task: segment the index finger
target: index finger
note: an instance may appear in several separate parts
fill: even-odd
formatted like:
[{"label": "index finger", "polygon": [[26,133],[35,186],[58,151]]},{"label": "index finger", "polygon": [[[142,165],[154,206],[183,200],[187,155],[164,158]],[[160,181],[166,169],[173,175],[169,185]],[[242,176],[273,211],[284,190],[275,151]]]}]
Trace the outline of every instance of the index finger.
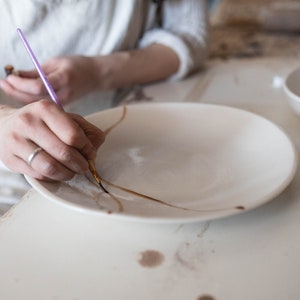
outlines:
[{"label": "index finger", "polygon": [[38,105],[33,104],[33,109],[37,110],[38,115],[42,116],[44,122],[51,131],[64,143],[69,146],[73,147],[83,154],[87,159],[92,158],[95,154],[96,150],[88,137],[80,126],[78,122],[74,121],[71,117],[58,106],[51,101],[45,100],[41,100]]}]

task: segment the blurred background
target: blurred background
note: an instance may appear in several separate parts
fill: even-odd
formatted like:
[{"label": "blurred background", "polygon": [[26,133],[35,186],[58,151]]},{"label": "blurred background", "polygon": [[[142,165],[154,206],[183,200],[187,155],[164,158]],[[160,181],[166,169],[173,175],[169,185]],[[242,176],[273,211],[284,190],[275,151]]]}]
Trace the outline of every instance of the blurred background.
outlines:
[{"label": "blurred background", "polygon": [[212,0],[210,5],[211,43],[210,58],[221,58],[225,59],[232,58],[284,55],[293,56],[299,56],[300,50],[300,0]]}]

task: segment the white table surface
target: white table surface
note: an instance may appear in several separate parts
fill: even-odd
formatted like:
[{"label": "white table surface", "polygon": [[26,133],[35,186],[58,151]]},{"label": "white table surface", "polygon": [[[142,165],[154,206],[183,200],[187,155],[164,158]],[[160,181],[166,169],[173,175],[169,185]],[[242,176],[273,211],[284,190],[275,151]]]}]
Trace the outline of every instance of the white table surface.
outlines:
[{"label": "white table surface", "polygon": [[[7,300],[31,299],[48,300],[132,299],[183,300],[261,300],[300,300],[300,172],[297,171],[295,178],[286,190],[270,202],[254,210],[223,219],[200,223],[163,225],[116,221],[108,218],[103,219],[68,209],[45,199],[34,190],[30,190],[19,203],[0,219],[0,299]],[[150,98],[154,101],[187,101],[230,105],[254,112],[266,117],[283,128],[294,142],[298,152],[300,145],[300,119],[289,108],[280,84],[287,73],[297,65],[297,59],[260,58],[256,59],[211,62],[204,71],[182,82],[151,85],[143,89],[145,98]],[[128,95],[127,102],[135,101],[135,95]]]}]

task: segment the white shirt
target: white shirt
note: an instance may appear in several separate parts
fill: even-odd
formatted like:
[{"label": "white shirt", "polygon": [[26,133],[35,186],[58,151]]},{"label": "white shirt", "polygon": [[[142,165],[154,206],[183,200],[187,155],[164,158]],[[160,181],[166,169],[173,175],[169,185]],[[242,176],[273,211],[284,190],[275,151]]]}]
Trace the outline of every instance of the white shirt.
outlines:
[{"label": "white shirt", "polygon": [[[178,80],[201,67],[206,57],[207,49],[207,19],[206,14],[207,6],[205,0],[166,0],[162,2],[161,19],[162,26],[158,26],[158,7],[155,1],[145,0],[22,0],[18,1],[10,0],[0,0],[0,26],[1,30],[0,39],[0,76],[4,77],[4,65],[11,64],[17,69],[33,69],[32,63],[16,31],[17,28],[21,28],[41,64],[50,58],[59,55],[78,54],[91,56],[108,54],[120,50],[127,50],[140,47],[145,47],[153,43],[160,43],[170,47],[178,54],[180,61],[180,67],[177,73],[169,79]],[[111,106],[113,96],[113,92],[85,96],[82,100],[70,105],[67,109],[84,115]],[[8,179],[4,181],[0,178],[0,203],[7,199],[11,203],[13,198],[19,197],[20,193],[29,187],[20,179],[20,175],[10,174],[0,168],[0,177]],[[9,99],[0,92],[0,103],[11,103]],[[104,100],[99,102],[99,97]]]},{"label": "white shirt", "polygon": [[0,24],[1,31],[0,46],[1,52],[0,61],[1,65],[12,64],[18,69],[32,69],[33,67],[16,32],[16,28],[21,27],[41,63],[54,56],[71,54],[92,55],[108,54],[120,50],[125,50],[147,46],[152,43],[161,43],[171,47],[180,57],[180,69],[174,78],[182,78],[195,69],[199,68],[206,57],[207,35],[206,0],[167,0],[163,1],[162,18],[162,27],[157,27],[156,22],[156,4],[149,0],[22,0],[18,1],[0,0],[1,13]]}]

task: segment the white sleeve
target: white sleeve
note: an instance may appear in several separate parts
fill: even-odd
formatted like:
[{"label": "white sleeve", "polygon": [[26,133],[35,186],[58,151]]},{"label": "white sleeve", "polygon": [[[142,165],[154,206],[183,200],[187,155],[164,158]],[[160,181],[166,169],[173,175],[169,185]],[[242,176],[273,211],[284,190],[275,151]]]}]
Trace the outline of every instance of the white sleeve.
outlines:
[{"label": "white sleeve", "polygon": [[169,78],[171,80],[178,80],[199,69],[203,64],[207,57],[208,22],[207,9],[207,4],[206,0],[164,0],[162,8],[162,21],[161,26],[146,31],[140,42],[139,47],[145,47],[155,43],[162,44],[171,48],[177,53],[180,61],[180,66],[176,74]]}]

